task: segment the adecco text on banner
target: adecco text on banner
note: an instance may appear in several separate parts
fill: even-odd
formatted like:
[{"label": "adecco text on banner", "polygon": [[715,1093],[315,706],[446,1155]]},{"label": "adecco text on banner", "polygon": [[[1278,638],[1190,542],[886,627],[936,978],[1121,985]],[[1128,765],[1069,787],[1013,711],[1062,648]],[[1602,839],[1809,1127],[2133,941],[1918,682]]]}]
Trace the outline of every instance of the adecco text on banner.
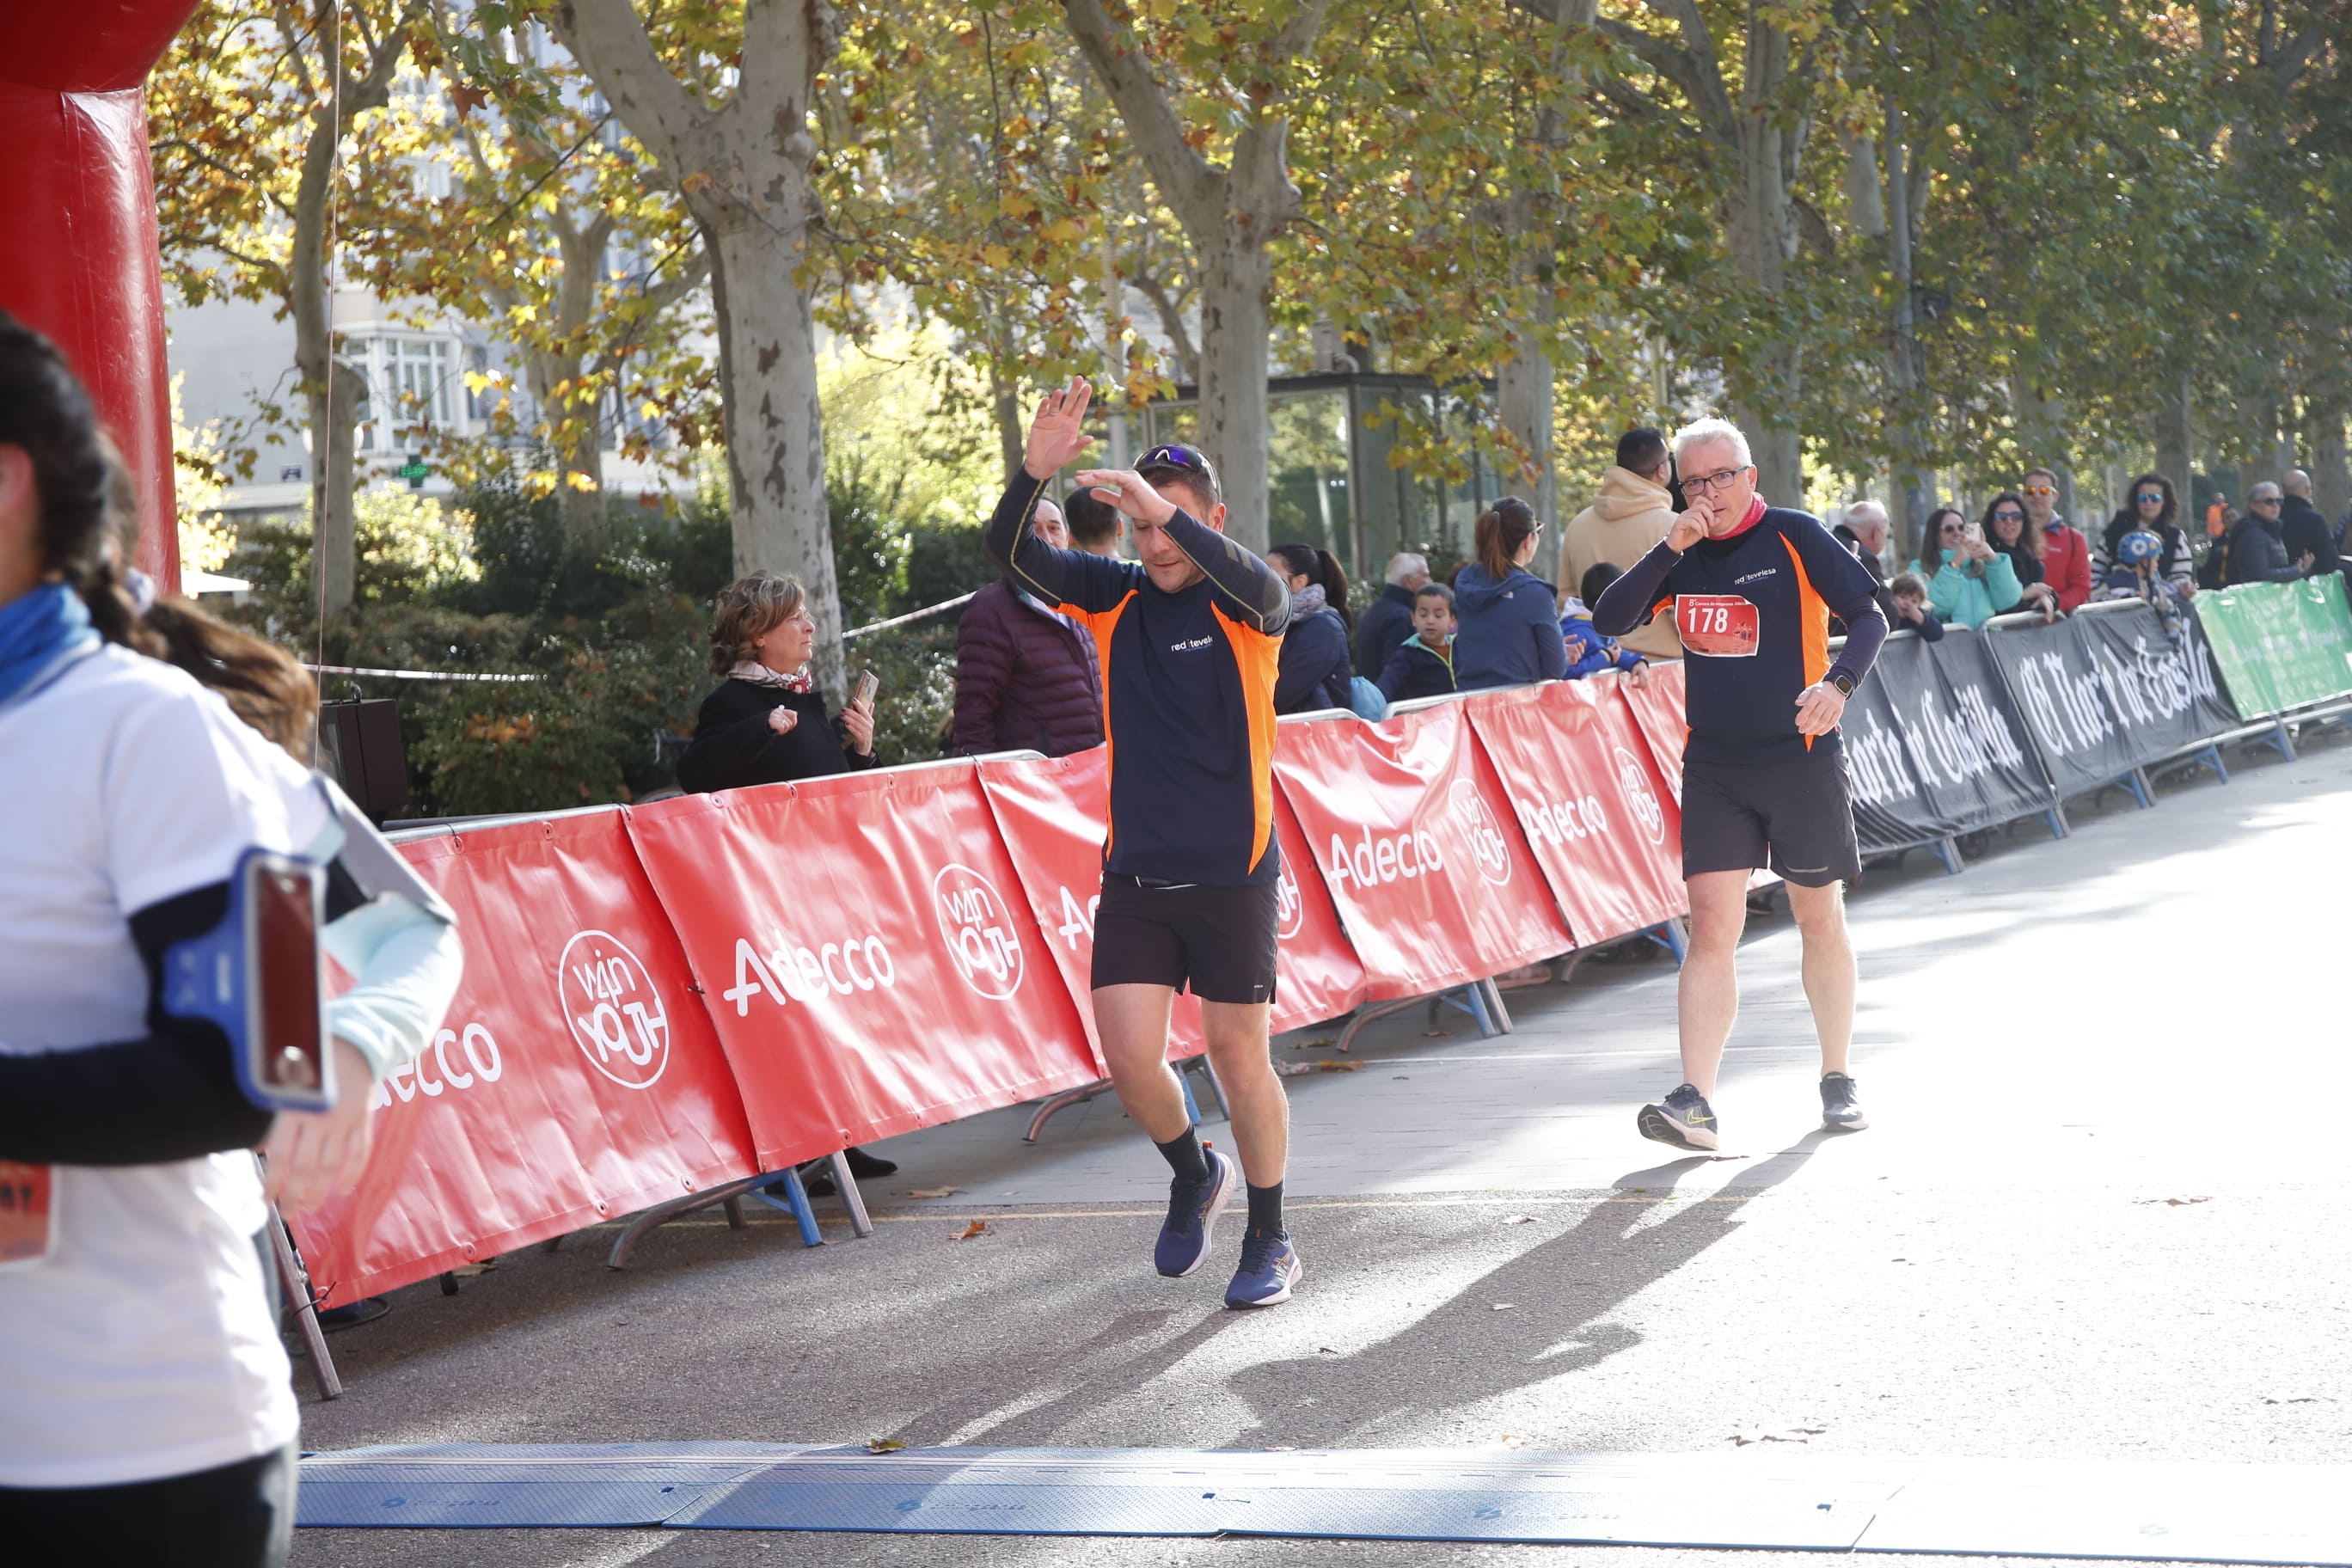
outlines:
[{"label": "adecco text on banner", "polygon": [[602,930],[580,931],[570,940],[558,961],[559,1003],[572,1036],[589,1064],[606,1079],[631,1089],[646,1089],[658,1080],[668,1064],[670,1032],[667,1008],[644,963],[624,942]]},{"label": "adecco text on banner", "polygon": [[1341,884],[1352,880],[1361,887],[1384,885],[1444,870],[1443,856],[1433,836],[1418,827],[1375,838],[1370,825],[1364,824],[1360,840],[1351,849],[1337,833],[1331,835],[1330,854],[1334,882]]},{"label": "adecco text on banner", "polygon": [[721,993],[722,999],[734,1005],[736,1017],[748,1016],[751,999],[763,992],[780,1006],[790,999],[808,1003],[829,989],[841,996],[895,985],[895,964],[877,932],[825,942],[816,949],[795,945],[790,937],[775,934],[765,955],[746,937],[738,937],[734,952],[735,984]]},{"label": "adecco text on banner", "polygon": [[[436,1099],[449,1089],[466,1090],[479,1083],[496,1083],[503,1073],[503,1061],[494,1037],[479,1023],[468,1023],[461,1033],[444,1027],[414,1061],[378,1082],[370,1106],[374,1109],[388,1107],[395,1097],[403,1103],[412,1102],[419,1094]],[[461,1060],[454,1062],[448,1053],[452,1047],[458,1047]]]}]

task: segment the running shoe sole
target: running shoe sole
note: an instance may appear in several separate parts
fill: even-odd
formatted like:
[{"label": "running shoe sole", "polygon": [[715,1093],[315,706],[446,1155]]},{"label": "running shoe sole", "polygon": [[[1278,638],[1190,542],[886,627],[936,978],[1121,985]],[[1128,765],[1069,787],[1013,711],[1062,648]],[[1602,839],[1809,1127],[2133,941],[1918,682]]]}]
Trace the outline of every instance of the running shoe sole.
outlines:
[{"label": "running shoe sole", "polygon": [[1694,1152],[1714,1152],[1719,1150],[1719,1139],[1712,1130],[1684,1128],[1659,1105],[1645,1105],[1637,1115],[1637,1127],[1642,1135],[1652,1140]]},{"label": "running shoe sole", "polygon": [[1869,1123],[1866,1116],[1857,1116],[1851,1120],[1843,1121],[1834,1120],[1825,1115],[1823,1119],[1823,1125],[1826,1130],[1856,1131],[1867,1130]]},{"label": "running shoe sole", "polygon": [[1211,1150],[1208,1154],[1217,1181],[1202,1218],[1199,1250],[1190,1265],[1180,1271],[1157,1270],[1165,1278],[1176,1279],[1186,1278],[1199,1271],[1209,1257],[1213,1244],[1215,1223],[1230,1202],[1236,1183],[1237,1168],[1235,1163]]},{"label": "running shoe sole", "polygon": [[1255,1300],[1236,1300],[1229,1296],[1224,1303],[1229,1310],[1246,1310],[1270,1306],[1289,1300],[1294,1288],[1303,1276],[1303,1263],[1295,1252],[1286,1268],[1282,1285],[1277,1292]]}]

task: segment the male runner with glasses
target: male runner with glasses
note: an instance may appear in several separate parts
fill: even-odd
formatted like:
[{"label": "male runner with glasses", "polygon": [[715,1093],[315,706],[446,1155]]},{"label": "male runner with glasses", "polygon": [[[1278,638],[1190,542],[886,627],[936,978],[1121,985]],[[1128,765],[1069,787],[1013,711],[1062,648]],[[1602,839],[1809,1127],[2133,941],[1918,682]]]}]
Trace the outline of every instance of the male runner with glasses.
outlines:
[{"label": "male runner with glasses", "polygon": [[[1175,1279],[1195,1273],[1208,1258],[1214,1221],[1245,1176],[1249,1226],[1225,1304],[1258,1308],[1287,1300],[1302,1271],[1298,1252],[1284,1229],[1281,1203],[1289,1131],[1286,1098],[1270,1060],[1269,1016],[1276,985],[1278,851],[1273,816],[1274,685],[1290,597],[1286,583],[1256,555],[1223,537],[1225,509],[1212,464],[1188,446],[1157,446],[1130,470],[1081,471],[1080,486],[1108,491],[1129,521],[1137,563],[1050,548],[1024,525],[1045,486],[1091,444],[1082,427],[1092,388],[1079,377],[1044,400],[1028,437],[1024,462],[988,525],[985,547],[1029,592],[1092,632],[1099,653],[1110,763],[1109,816],[1092,964],[1092,1002],[1105,1057],[1121,1104],[1155,1142],[1173,1171],[1169,1210],[1154,1251],[1158,1272]],[[1173,994],[1186,985],[1202,1000],[1208,1053],[1227,1100],[1241,1164],[1200,1144],[1165,1052]]]},{"label": "male runner with glasses", "polygon": [[[1768,865],[1785,880],[1802,941],[1801,975],[1822,1051],[1822,1104],[1825,1126],[1852,1131],[1867,1125],[1848,1066],[1857,975],[1842,903],[1843,883],[1861,871],[1848,781],[1836,726],[1889,631],[1868,571],[1814,516],[1768,505],[1758,493],[1748,440],[1732,424],[1704,418],[1676,434],[1674,455],[1689,505],[1664,539],[1601,595],[1591,618],[1603,636],[1620,636],[1669,609],[1686,650],[1688,740],[1684,769],[1683,861],[1692,913],[1688,952],[1679,976],[1678,1012],[1683,1084],[1636,1119],[1643,1135],[1688,1150],[1717,1150],[1720,1132],[1710,1103],[1720,1058],[1738,1010],[1735,949],[1745,923],[1745,888],[1753,869]],[[1832,613],[1848,625],[1847,643],[1833,663],[1827,647]]]}]

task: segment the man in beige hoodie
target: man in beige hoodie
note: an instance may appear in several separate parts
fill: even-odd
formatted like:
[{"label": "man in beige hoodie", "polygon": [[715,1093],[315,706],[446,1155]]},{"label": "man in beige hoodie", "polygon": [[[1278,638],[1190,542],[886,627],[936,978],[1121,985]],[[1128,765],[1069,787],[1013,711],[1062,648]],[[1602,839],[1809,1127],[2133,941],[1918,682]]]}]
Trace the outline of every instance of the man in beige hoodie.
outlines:
[{"label": "man in beige hoodie", "polygon": [[[1675,521],[1675,508],[1665,486],[1669,453],[1664,437],[1656,429],[1640,428],[1627,432],[1619,441],[1616,464],[1606,471],[1593,503],[1570,522],[1563,537],[1561,593],[1577,597],[1586,572],[1602,563],[1627,569],[1666,536]],[[1653,659],[1681,658],[1684,651],[1672,622],[1661,616],[1620,639],[1624,647]]]}]

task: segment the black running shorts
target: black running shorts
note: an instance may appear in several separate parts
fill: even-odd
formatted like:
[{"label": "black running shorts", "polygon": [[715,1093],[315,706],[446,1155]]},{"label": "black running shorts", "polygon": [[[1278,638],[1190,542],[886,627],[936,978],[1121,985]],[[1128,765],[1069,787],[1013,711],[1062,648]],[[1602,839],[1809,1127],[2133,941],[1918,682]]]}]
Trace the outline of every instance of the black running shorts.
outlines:
[{"label": "black running shorts", "polygon": [[1686,762],[1684,775],[1683,866],[1685,878],[1707,872],[1769,868],[1792,885],[1819,888],[1859,877],[1861,868],[1843,749],[1825,746],[1798,760],[1755,764]]},{"label": "black running shorts", "polygon": [[1273,881],[1246,886],[1153,885],[1128,876],[1105,872],[1096,915],[1091,981],[1094,989],[1130,983],[1189,989],[1202,1000],[1238,1004],[1271,1003],[1276,990],[1279,883]]}]

